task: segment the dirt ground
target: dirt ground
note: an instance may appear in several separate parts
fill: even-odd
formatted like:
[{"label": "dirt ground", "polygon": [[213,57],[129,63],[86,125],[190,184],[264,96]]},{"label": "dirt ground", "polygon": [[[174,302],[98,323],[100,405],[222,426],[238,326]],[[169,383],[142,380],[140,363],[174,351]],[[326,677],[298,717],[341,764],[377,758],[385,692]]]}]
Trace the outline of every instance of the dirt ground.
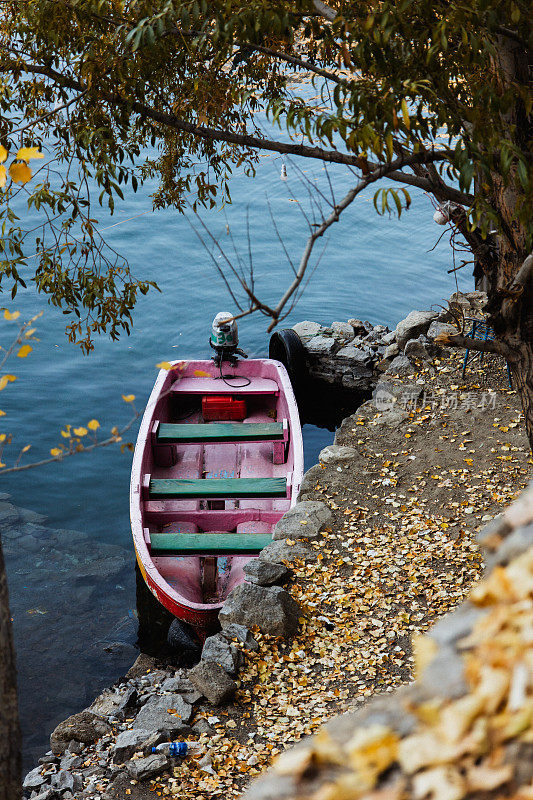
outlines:
[{"label": "dirt ground", "polygon": [[[203,736],[205,755],[177,763],[173,776],[144,787],[131,783],[123,792],[133,798],[164,796],[201,799],[239,796],[253,777],[263,771],[278,753],[303,736],[316,731],[328,719],[362,703],[377,692],[388,692],[411,679],[411,636],[427,629],[436,619],[462,601],[483,570],[475,532],[507,505],[527,483],[533,463],[521,419],[519,399],[509,388],[503,363],[492,355],[468,370],[465,382],[461,381],[461,355],[449,353],[416,375],[402,378],[393,412],[379,412],[368,403],[343,423],[335,442],[355,449],[348,460],[314,466],[305,483],[305,499],[323,500],[334,512],[334,523],[321,540],[312,544],[317,560],[292,563],[294,578],[288,589],[303,607],[300,632],[290,643],[257,634],[260,651],[246,654],[235,704],[203,714],[217,732]],[[408,389],[422,392],[420,399],[405,406]]]}]

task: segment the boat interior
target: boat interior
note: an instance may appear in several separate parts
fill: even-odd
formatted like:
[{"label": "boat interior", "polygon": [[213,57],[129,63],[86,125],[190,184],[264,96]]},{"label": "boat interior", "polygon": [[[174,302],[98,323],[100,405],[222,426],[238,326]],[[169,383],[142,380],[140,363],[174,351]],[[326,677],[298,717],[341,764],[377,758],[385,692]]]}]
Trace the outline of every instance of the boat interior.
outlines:
[{"label": "boat interior", "polygon": [[244,579],[242,567],[271,541],[272,528],[291,504],[293,459],[289,413],[286,399],[277,382],[269,377],[232,378],[226,382],[204,374],[179,377],[160,397],[155,407],[144,455],[142,495],[143,534],[154,565],[167,584],[189,601],[202,604],[220,604],[231,590]]}]

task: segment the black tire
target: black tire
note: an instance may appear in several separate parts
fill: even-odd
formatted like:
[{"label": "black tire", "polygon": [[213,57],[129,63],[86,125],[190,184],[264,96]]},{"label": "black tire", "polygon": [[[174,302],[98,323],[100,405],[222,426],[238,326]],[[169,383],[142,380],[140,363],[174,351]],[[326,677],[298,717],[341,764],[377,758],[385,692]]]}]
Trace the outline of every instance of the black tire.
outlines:
[{"label": "black tire", "polygon": [[167,642],[171,650],[173,655],[179,662],[179,666],[190,667],[197,663],[200,659],[202,646],[197,636],[191,626],[181,620],[174,618],[169,628],[167,636]]},{"label": "black tire", "polygon": [[269,346],[269,358],[279,361],[284,365],[288,372],[295,394],[304,387],[306,381],[307,375],[306,352],[301,340],[298,335],[292,328],[279,330],[271,336]]}]

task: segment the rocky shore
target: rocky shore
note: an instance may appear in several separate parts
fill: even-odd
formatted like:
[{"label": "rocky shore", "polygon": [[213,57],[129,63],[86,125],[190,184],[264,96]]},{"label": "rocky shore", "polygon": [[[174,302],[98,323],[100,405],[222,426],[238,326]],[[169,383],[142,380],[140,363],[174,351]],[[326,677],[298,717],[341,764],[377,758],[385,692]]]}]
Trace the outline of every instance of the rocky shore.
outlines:
[{"label": "rocky shore", "polygon": [[[524,486],[530,469],[515,395],[507,389],[501,363],[489,375],[490,392],[483,384],[484,374],[474,368],[469,385],[461,384],[459,357],[440,351],[434,339],[449,323],[449,308],[439,311],[413,312],[391,332],[378,325],[363,334],[352,322],[311,330],[309,322],[296,326],[315,376],[341,384],[366,379],[365,391],[375,394],[338,430],[334,444],[321,452],[320,463],[306,474],[298,504],[277,524],[273,541],[247,569],[248,581],[231,593],[220,615],[222,631],[206,640],[199,664],[187,671],[142,655],[125,677],[98,697],[90,707],[60,724],[51,735],[51,749],[25,779],[25,796],[41,800],[64,798],[149,798],[153,792],[185,798],[235,797],[284,748],[305,735],[316,732],[329,718],[412,679],[411,638],[464,599],[482,570],[475,540],[476,529]],[[200,757],[176,762],[151,747],[174,738],[197,739],[203,751]],[[250,792],[250,798],[278,797],[280,772]],[[484,300],[477,292],[451,299],[467,316],[477,311]],[[299,777],[307,779],[315,754],[301,772],[283,773],[282,791],[297,793]],[[504,460],[506,472],[494,468]]]}]

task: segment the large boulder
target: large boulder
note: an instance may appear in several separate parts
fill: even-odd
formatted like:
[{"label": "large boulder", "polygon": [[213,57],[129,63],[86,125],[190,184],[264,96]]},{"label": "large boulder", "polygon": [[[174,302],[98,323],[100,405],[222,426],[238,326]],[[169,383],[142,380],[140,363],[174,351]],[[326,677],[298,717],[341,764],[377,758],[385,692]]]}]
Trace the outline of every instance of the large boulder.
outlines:
[{"label": "large boulder", "polygon": [[91,744],[95,742],[102,736],[111,732],[111,728],[108,724],[93,713],[87,710],[85,710],[69,717],[58,725],[51,734],[50,739],[50,745],[51,749],[55,755],[62,755],[66,750],[68,745],[72,740],[86,744]]},{"label": "large boulder", "polygon": [[203,661],[220,664],[227,673],[233,676],[237,675],[240,659],[239,649],[234,645],[228,642],[227,639],[219,633],[206,638],[202,651],[201,657]]},{"label": "large boulder", "polygon": [[131,758],[135,752],[142,750],[145,743],[153,734],[149,731],[145,729],[133,728],[134,729],[122,731],[117,737],[114,745],[111,750],[115,763],[123,763]]},{"label": "large boulder", "polygon": [[162,753],[155,753],[143,758],[130,761],[125,765],[130,776],[135,780],[147,780],[159,774],[166,769],[169,764],[167,757]]},{"label": "large boulder", "polygon": [[291,636],[295,634],[298,628],[298,622],[301,612],[300,606],[288,593],[280,587],[265,587],[248,583],[243,583],[237,587],[230,593],[218,616],[223,628],[228,623],[237,623],[250,627],[257,626],[265,633],[275,636]]},{"label": "large boulder", "polygon": [[431,324],[438,316],[437,312],[427,311],[412,311],[408,316],[397,324],[395,333],[398,346],[402,350],[410,339],[416,338],[421,334],[425,334]]},{"label": "large boulder", "polygon": [[297,334],[303,341],[310,339],[320,334],[323,328],[319,323],[311,321],[306,320],[301,322],[300,322],[293,326],[293,329]]},{"label": "large boulder", "polygon": [[333,444],[323,448],[319,455],[319,462],[325,464],[339,462],[349,462],[359,457],[359,452],[356,448],[349,446],[337,445]]},{"label": "large boulder", "polygon": [[318,501],[303,501],[297,503],[288,511],[284,515],[278,522],[275,527],[273,533],[273,540],[285,539],[316,538],[324,527],[330,524],[333,517],[332,513],[328,507],[323,503]]},{"label": "large boulder", "polygon": [[243,570],[248,581],[263,586],[282,585],[287,582],[293,572],[283,564],[263,560],[255,557],[246,564]]},{"label": "large boulder", "polygon": [[186,702],[182,695],[177,693],[150,697],[137,715],[134,723],[136,728],[148,730],[150,732],[164,732],[170,737],[188,729],[188,725],[193,713],[192,705]]},{"label": "large boulder", "polygon": [[220,705],[230,700],[234,695],[237,688],[237,684],[226,672],[220,664],[214,662],[202,661],[189,671],[189,676],[191,681],[202,694],[214,705]]}]

